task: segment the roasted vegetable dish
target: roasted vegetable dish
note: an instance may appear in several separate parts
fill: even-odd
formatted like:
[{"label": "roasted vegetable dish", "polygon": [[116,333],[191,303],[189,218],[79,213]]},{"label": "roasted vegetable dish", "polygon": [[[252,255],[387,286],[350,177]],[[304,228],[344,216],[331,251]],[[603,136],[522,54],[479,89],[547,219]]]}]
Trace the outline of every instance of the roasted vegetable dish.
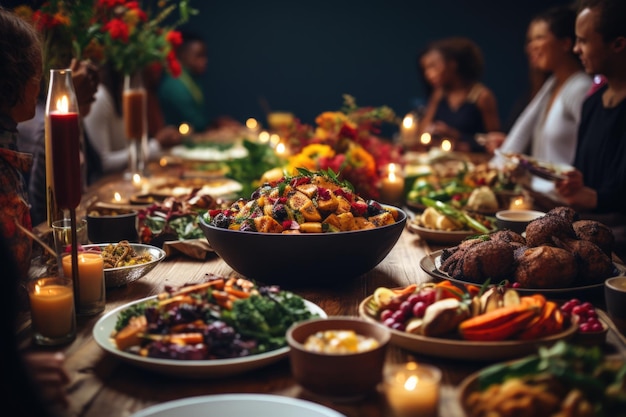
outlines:
[{"label": "roasted vegetable dish", "polygon": [[206,282],[167,289],[156,298],[133,305],[119,314],[112,338],[118,349],[146,357],[188,360],[202,360],[241,357],[273,350],[286,346],[285,334],[288,327],[293,323],[316,316],[307,307],[301,297],[275,286],[259,286],[242,278],[227,278],[211,275]]},{"label": "roasted vegetable dish", "polygon": [[327,233],[370,229],[395,223],[399,213],[393,208],[384,206],[373,200],[366,201],[356,194],[348,183],[340,181],[333,171],[313,172],[301,169],[299,175],[292,177],[284,177],[278,181],[264,184],[253,192],[250,200],[240,199],[224,210],[209,210],[204,214],[206,222],[215,227],[250,232],[273,233]]}]

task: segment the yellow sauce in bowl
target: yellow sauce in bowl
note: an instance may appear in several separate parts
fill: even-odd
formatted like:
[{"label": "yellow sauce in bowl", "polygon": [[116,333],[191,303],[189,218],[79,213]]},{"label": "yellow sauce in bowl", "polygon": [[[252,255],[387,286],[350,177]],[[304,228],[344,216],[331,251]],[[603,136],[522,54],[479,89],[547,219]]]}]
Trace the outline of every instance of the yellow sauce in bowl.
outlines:
[{"label": "yellow sauce in bowl", "polygon": [[374,349],[379,346],[378,341],[373,338],[360,335],[351,330],[328,330],[314,333],[307,338],[304,344],[305,349],[312,352],[336,354],[348,354],[368,351]]}]

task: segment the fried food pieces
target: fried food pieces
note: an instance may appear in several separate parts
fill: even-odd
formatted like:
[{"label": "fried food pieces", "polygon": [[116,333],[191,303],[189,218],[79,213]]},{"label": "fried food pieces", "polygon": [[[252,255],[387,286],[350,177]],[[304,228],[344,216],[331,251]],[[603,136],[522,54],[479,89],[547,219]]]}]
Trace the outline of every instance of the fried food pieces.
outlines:
[{"label": "fried food pieces", "polygon": [[464,241],[460,245],[442,250],[440,269],[455,279],[480,284],[490,279],[493,284],[506,279],[517,282],[524,288],[562,288],[599,283],[616,272],[611,257],[614,241],[614,237],[610,228],[599,222],[588,220],[579,220],[579,214],[567,207],[557,207],[542,217],[531,221],[526,228],[525,237],[510,230],[501,230]]}]

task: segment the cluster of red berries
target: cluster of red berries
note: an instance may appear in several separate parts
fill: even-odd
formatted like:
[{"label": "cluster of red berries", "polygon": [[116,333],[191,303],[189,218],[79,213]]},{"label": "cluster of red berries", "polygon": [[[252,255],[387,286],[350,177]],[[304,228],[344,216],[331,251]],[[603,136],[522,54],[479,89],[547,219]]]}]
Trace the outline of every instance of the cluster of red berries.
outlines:
[{"label": "cluster of red berries", "polygon": [[395,299],[380,312],[380,319],[384,325],[390,328],[401,331],[405,330],[405,325],[406,321],[413,317],[422,318],[427,307],[436,301],[436,290],[428,287],[410,295],[404,300]]},{"label": "cluster of red berries", "polygon": [[588,302],[582,302],[575,298],[573,298],[566,302],[560,307],[565,319],[569,319],[573,315],[578,316],[579,320],[578,326],[581,333],[599,332],[605,329],[598,318],[597,313],[592,303]]}]

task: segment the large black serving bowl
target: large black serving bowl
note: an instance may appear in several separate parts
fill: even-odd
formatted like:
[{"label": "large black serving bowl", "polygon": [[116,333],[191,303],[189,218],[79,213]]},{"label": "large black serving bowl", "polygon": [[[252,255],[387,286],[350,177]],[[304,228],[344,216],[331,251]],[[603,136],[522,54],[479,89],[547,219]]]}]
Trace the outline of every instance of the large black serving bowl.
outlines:
[{"label": "large black serving bowl", "polygon": [[407,216],[403,210],[393,207],[398,213],[397,220],[394,224],[367,230],[329,233],[276,234],[238,231],[215,227],[209,224],[200,216],[199,223],[209,243],[216,253],[235,271],[248,278],[268,284],[280,283],[296,286],[304,284],[330,283],[358,277],[374,268],[387,256],[398,240],[406,224]]}]

